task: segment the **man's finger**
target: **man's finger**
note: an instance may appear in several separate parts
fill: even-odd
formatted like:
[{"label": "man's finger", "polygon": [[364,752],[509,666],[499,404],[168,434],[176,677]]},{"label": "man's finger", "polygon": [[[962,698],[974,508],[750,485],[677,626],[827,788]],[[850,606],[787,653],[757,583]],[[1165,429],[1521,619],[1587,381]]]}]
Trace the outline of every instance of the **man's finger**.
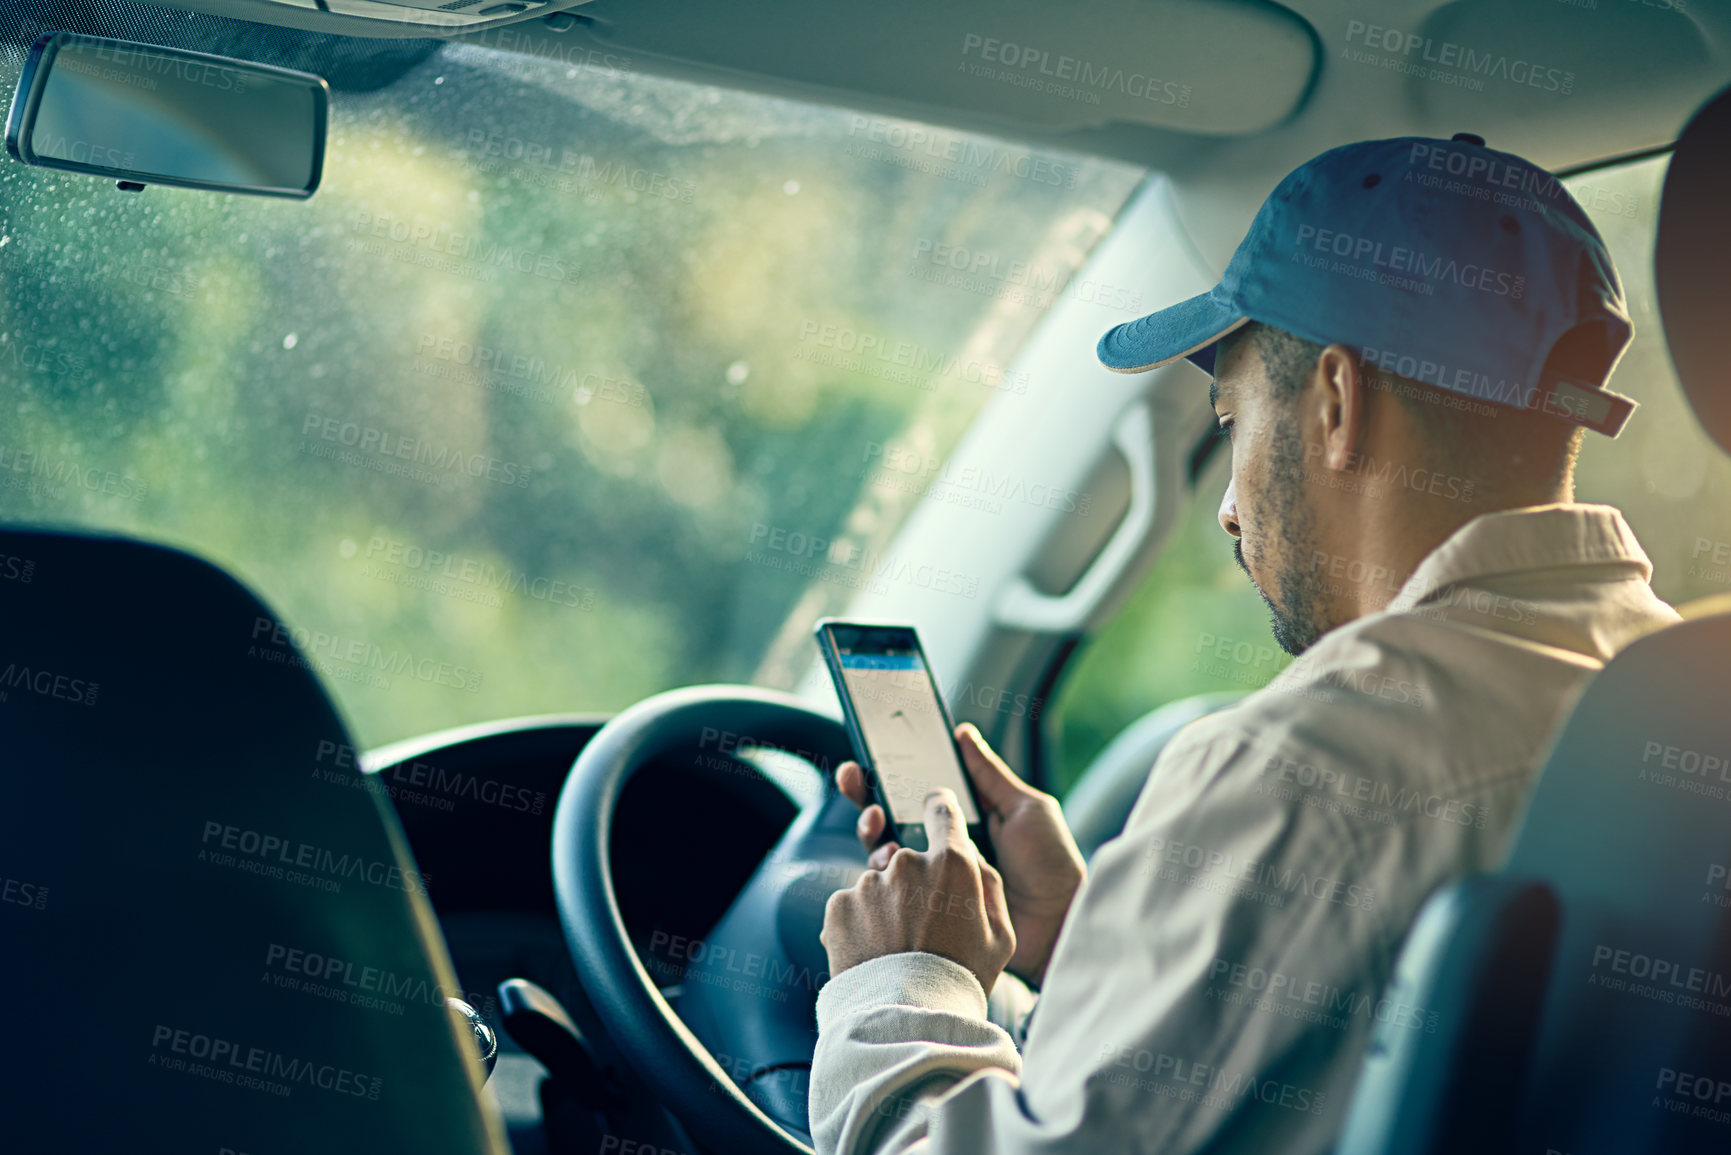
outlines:
[{"label": "man's finger", "polygon": [[838,926],[846,916],[847,890],[845,888],[834,891],[826,902],[823,926],[820,932],[820,942],[828,943],[828,937],[832,926]]},{"label": "man's finger", "polygon": [[874,804],[865,807],[861,812],[856,824],[856,832],[864,848],[869,852],[874,850],[885,829],[885,814],[880,806]]},{"label": "man's finger", "polygon": [[982,801],[992,811],[1002,811],[1020,799],[1027,789],[1017,774],[991,749],[977,729],[970,722],[957,726],[955,736],[965,765]]},{"label": "man's finger", "polygon": [[847,761],[837,766],[836,777],[837,786],[841,793],[859,806],[865,806],[870,800],[870,793],[863,770],[857,762]]},{"label": "man's finger", "polygon": [[901,847],[898,843],[892,840],[872,850],[868,857],[867,864],[870,869],[877,870],[882,870],[886,869],[890,860]]},{"label": "man's finger", "polygon": [[1005,902],[1004,886],[1001,874],[991,865],[982,861],[980,865],[980,870],[982,885],[988,900],[995,902]]},{"label": "man's finger", "polygon": [[971,843],[961,813],[959,800],[953,790],[946,787],[933,790],[927,796],[925,802],[925,822],[928,847],[935,849],[942,844],[958,850],[971,850]]}]

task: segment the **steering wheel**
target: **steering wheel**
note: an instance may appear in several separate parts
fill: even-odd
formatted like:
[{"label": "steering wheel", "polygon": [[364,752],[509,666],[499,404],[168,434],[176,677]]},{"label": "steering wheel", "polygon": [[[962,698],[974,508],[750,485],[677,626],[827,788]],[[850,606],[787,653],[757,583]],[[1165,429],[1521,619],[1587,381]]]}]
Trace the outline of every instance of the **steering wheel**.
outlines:
[{"label": "steering wheel", "polygon": [[[841,721],[788,694],[746,686],[714,685],[678,689],[650,697],[612,718],[579,755],[559,797],[553,825],[553,883],[565,939],[598,1016],[626,1060],[695,1139],[711,1151],[809,1153],[804,1086],[787,1083],[809,1071],[815,1040],[815,1000],[827,965],[818,935],[828,894],[856,879],[864,866],[854,832],[855,810],[834,785],[833,767],[853,754]],[[634,950],[615,894],[610,849],[612,824],[623,790],[639,768],[713,749],[718,734],[739,746],[782,750],[814,763],[823,774],[822,793],[799,813],[734,901],[687,969],[676,1013]]]}]

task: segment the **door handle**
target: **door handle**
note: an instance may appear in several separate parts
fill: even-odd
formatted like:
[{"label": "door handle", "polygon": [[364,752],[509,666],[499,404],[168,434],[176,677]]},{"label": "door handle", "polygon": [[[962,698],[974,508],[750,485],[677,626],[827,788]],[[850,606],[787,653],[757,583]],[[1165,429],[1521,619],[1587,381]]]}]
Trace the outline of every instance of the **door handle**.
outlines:
[{"label": "door handle", "polygon": [[1063,595],[1041,593],[1025,576],[1017,575],[1001,589],[993,610],[999,625],[1039,633],[1079,633],[1135,560],[1154,523],[1156,511],[1156,467],[1151,412],[1147,400],[1139,400],[1119,417],[1113,428],[1112,442],[1127,462],[1130,474],[1130,501],[1121,521],[1089,567]]}]

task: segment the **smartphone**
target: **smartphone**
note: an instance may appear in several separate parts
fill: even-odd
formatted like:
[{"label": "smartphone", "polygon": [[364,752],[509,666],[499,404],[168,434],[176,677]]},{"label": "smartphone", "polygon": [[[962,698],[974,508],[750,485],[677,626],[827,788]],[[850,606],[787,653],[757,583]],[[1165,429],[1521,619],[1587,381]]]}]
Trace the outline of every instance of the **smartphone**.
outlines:
[{"label": "smartphone", "polygon": [[915,630],[907,625],[862,623],[825,618],[816,624],[816,637],[838,694],[858,762],[865,772],[874,797],[886,812],[885,838],[894,837],[902,846],[921,851],[929,849],[925,825],[925,799],[934,788],[949,787],[958,797],[969,834],[989,863],[992,859],[982,808],[954,738],[954,725],[929,668]]}]

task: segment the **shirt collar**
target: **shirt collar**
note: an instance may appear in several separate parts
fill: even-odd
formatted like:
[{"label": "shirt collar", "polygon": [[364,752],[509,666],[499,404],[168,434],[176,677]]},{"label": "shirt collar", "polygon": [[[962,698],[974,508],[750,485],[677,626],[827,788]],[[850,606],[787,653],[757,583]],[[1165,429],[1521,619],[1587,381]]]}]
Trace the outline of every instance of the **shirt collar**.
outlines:
[{"label": "shirt collar", "polygon": [[1604,505],[1564,503],[1500,511],[1481,515],[1463,525],[1422,560],[1386,609],[1397,612],[1411,609],[1438,590],[1473,578],[1528,570],[1620,562],[1637,567],[1642,581],[1651,580],[1652,564],[1618,509]]}]

